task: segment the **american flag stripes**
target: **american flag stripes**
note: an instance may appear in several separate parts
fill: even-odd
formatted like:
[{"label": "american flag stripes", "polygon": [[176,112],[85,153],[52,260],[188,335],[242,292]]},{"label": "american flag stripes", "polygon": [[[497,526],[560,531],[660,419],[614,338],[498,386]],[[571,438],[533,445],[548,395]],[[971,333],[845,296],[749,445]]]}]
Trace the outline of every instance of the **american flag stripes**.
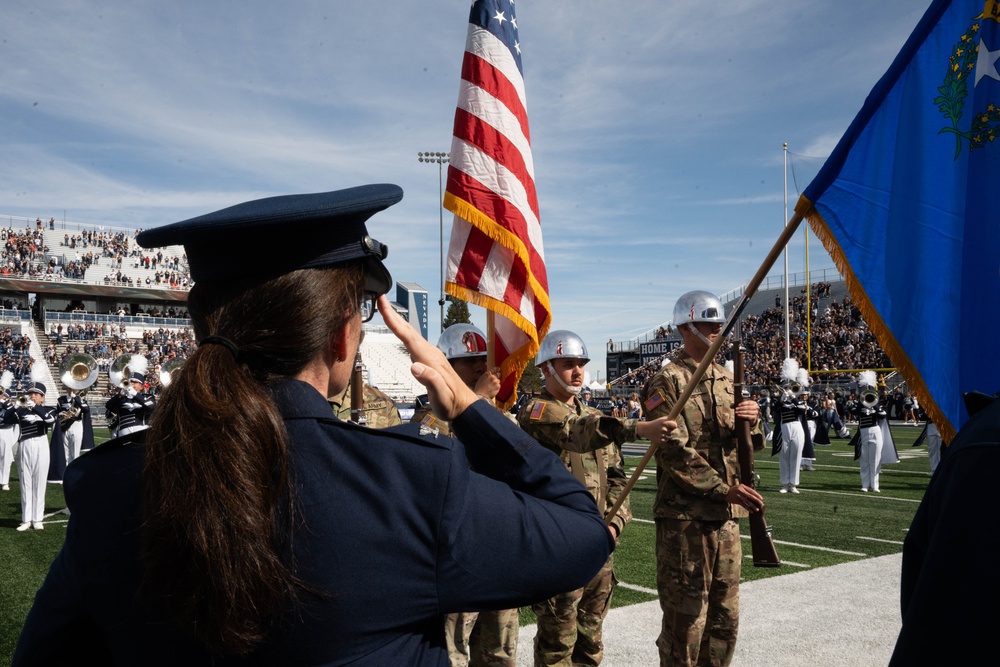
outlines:
[{"label": "american flag stripes", "polygon": [[523,83],[517,23],[513,0],[476,0],[472,5],[456,115],[444,206],[455,215],[448,252],[446,287],[447,293],[495,312],[494,355],[501,372],[501,389],[496,402],[505,408],[516,400],[516,386],[526,365],[532,361],[550,325],[551,315]]}]

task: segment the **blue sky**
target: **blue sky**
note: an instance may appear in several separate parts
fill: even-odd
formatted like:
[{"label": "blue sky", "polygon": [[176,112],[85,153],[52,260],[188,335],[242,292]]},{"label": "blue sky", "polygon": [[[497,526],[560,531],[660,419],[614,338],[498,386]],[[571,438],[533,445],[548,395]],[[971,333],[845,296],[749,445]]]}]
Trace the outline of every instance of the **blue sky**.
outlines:
[{"label": "blue sky", "polygon": [[[448,151],[470,3],[348,0],[329,1],[105,2],[7,0],[0,33],[0,214],[144,228],[179,220],[253,198],[389,181],[403,186],[405,199],[370,222],[372,235],[390,245],[389,265],[395,279],[423,284],[431,296],[430,338],[439,330],[438,167],[417,162],[417,151]],[[603,347],[608,339],[626,340],[668,319],[678,295],[695,288],[723,293],[750,280],[783,225],[782,141],[793,155],[824,157],[831,150],[930,3],[899,0],[791,0],[572,2],[522,0],[517,7],[534,160],[555,328],[575,330],[591,347],[590,374],[604,376]],[[801,190],[822,161],[793,158]],[[789,247],[789,270],[804,270],[803,233]],[[810,242],[812,268],[833,266],[814,237]],[[483,310],[472,308],[474,322],[484,327]],[[789,177],[790,207],[798,195]]]}]

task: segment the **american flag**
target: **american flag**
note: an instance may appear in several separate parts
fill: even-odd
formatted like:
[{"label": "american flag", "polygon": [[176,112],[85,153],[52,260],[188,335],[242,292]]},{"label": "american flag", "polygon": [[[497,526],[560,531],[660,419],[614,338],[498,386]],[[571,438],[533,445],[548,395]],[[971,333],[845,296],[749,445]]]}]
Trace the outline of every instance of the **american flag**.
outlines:
[{"label": "american flag", "polygon": [[472,5],[457,108],[444,206],[455,214],[448,254],[446,292],[495,312],[494,355],[501,372],[501,389],[496,399],[499,407],[509,407],[516,399],[516,386],[525,367],[532,361],[550,325],[551,316],[521,65],[521,52],[513,0],[476,0]]}]

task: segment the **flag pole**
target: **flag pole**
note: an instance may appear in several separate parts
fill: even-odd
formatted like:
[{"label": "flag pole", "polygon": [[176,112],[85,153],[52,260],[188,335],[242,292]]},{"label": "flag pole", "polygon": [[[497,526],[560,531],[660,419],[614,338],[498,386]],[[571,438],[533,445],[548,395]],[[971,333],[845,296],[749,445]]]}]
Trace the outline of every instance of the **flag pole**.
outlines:
[{"label": "flag pole", "polygon": [[[787,247],[783,252],[784,258],[784,324],[785,358],[790,358],[790,329],[789,322],[790,310],[789,295]],[[787,179],[788,145],[786,141],[783,144],[784,164],[783,181],[783,192],[784,210],[783,219],[788,221],[788,194]]]},{"label": "flag pole", "polygon": [[492,309],[487,309],[486,331],[487,349],[487,370],[491,372],[495,365],[495,313]]},{"label": "flag pole", "polygon": [[[667,416],[667,420],[676,420],[688,399],[712,363],[733,325],[738,319],[783,250],[796,231],[802,220],[801,214],[797,212],[791,218],[769,253],[749,284],[727,320],[726,324],[707,351]],[[659,442],[652,442],[633,473],[614,505],[604,518],[609,525],[635,485],[648,463],[659,447]]]}]

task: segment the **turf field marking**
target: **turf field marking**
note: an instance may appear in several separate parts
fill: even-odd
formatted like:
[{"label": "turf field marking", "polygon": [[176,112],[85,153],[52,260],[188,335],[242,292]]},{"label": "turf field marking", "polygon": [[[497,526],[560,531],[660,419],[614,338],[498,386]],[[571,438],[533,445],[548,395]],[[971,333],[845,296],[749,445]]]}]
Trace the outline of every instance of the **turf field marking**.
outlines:
[{"label": "turf field marking", "polygon": [[903,545],[904,541],[892,540],[862,536],[856,536],[855,539],[862,540],[884,543],[898,545]]},{"label": "turf field marking", "polygon": [[[867,557],[867,554],[863,553],[841,550],[819,546],[811,545],[779,540],[773,540],[774,544],[779,544],[797,547],[846,555],[862,557]],[[741,538],[744,539],[749,540],[750,536],[741,534]]]},{"label": "turf field marking", "polygon": [[654,596],[658,596],[658,591],[650,588],[619,581],[616,586],[648,594]]},{"label": "turf field marking", "polygon": [[[881,474],[904,475],[915,475],[925,477],[930,477],[932,473],[925,471],[894,470],[886,467],[882,467]],[[858,471],[860,466],[845,466],[828,464],[814,463],[814,466],[818,469],[827,469],[850,470]],[[759,461],[754,464],[769,467],[778,468],[777,462]],[[895,464],[886,464],[890,466]]]},{"label": "turf field marking", "polygon": [[[789,566],[808,569],[812,567],[811,565],[784,560],[781,560],[781,565],[787,565]],[[752,559],[753,558],[752,554],[743,555],[744,559]]]},{"label": "turf field marking", "polygon": [[[799,491],[807,493],[816,493],[847,496],[854,497],[859,497],[860,492],[846,492],[832,491],[799,487]],[[886,500],[893,500],[903,502],[915,503],[919,504],[922,500],[901,498],[878,494],[866,494],[865,497]]]},{"label": "turf field marking", "polygon": [[[848,555],[863,557],[867,557],[867,554],[863,553],[839,550],[830,548],[812,545],[808,545],[786,541],[778,540],[771,540],[776,544],[780,544],[797,547]],[[752,536],[740,534],[741,539],[750,540]]]},{"label": "turf field marking", "polygon": [[655,520],[650,520],[634,518],[633,517],[632,522],[634,522],[651,524],[655,524]]}]

